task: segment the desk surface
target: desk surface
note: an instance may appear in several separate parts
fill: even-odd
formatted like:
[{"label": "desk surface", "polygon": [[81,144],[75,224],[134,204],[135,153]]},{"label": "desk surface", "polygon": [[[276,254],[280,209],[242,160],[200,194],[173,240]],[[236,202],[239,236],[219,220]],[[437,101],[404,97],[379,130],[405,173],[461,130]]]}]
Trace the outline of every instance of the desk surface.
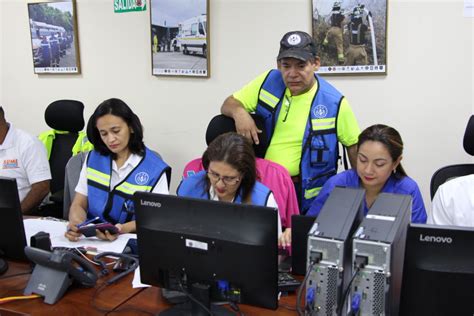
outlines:
[{"label": "desk surface", "polygon": [[[93,303],[101,309],[94,308],[92,302],[96,289],[71,287],[59,302],[53,305],[45,304],[41,298],[35,299],[9,302],[0,306],[3,308],[33,315],[85,315],[89,316],[96,315],[103,315],[110,310],[114,310],[106,315],[152,315],[170,306],[161,296],[159,288],[153,287],[143,289],[135,289],[131,288],[132,273],[115,284],[105,287],[96,296]],[[9,269],[7,273],[0,277],[0,297],[22,295],[31,274],[12,276],[16,274],[28,273],[30,269],[30,264],[9,261]],[[239,305],[240,309],[246,316],[253,315],[294,315],[297,313],[281,306],[276,311],[244,305]],[[295,308],[295,294],[281,298],[280,306],[285,305]],[[97,287],[104,281],[99,280]]]},{"label": "desk surface", "polygon": [[[169,307],[170,305],[164,302],[164,300],[161,296],[161,292],[159,288],[151,287],[144,290],[137,295],[131,298],[124,304],[120,306],[113,312],[107,315],[124,315],[133,313],[133,315],[152,315]],[[283,297],[280,300],[280,307],[276,310],[272,310],[255,307],[247,305],[239,305],[240,310],[247,316],[259,316],[276,315],[281,316],[292,315],[296,315],[296,312],[282,307],[283,304],[291,307],[295,307],[295,299],[296,295],[292,295]]]},{"label": "desk surface", "polygon": [[[64,296],[58,303],[51,305],[44,303],[41,298],[36,299],[15,301],[0,305],[6,309],[17,311],[34,315],[82,315],[87,314],[88,316],[105,314],[108,310],[112,310],[124,303],[133,296],[143,290],[141,289],[132,289],[131,284],[132,275],[129,275],[115,284],[103,288],[96,296],[94,303],[104,311],[97,309],[92,306],[92,299],[96,289],[74,287],[69,289]],[[10,278],[0,279],[0,297],[23,295],[23,291],[27,284],[30,274],[14,276]],[[30,271],[30,264],[9,261],[9,271],[1,278],[20,273],[26,273]],[[99,279],[98,286],[104,281]]]}]

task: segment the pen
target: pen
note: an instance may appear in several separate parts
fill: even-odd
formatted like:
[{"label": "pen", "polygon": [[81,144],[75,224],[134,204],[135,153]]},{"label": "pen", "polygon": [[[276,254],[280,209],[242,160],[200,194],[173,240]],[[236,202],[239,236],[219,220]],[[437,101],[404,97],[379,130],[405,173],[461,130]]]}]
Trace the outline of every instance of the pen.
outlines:
[{"label": "pen", "polygon": [[89,224],[99,219],[98,215],[97,217],[93,218],[89,220],[87,220],[81,223],[76,225],[79,228]]}]

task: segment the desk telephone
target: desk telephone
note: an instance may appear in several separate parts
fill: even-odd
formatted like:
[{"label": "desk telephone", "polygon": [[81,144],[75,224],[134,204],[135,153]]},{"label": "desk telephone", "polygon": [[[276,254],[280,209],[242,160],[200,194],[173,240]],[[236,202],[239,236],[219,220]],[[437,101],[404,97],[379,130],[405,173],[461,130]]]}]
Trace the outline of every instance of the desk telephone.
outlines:
[{"label": "desk telephone", "polygon": [[64,294],[73,281],[75,281],[82,286],[87,287],[94,287],[98,278],[95,268],[89,262],[72,252],[57,250],[50,252],[41,249],[30,247],[25,247],[25,254],[32,262],[37,263],[23,294],[28,295],[35,293],[45,297],[44,302],[50,304],[56,303]]}]

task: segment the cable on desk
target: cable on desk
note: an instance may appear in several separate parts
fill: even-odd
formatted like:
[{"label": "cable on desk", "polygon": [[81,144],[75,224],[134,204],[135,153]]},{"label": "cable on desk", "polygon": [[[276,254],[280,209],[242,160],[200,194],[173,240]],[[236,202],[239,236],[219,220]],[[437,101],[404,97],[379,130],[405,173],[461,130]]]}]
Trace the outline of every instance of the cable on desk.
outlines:
[{"label": "cable on desk", "polygon": [[95,309],[101,312],[106,313],[113,311],[113,308],[112,310],[110,309],[100,308],[102,307],[97,306],[95,301],[99,292],[108,285],[106,282],[104,282],[95,289],[97,290],[95,290],[91,300],[91,306]]},{"label": "cable on desk", "polygon": [[40,295],[35,294],[33,295],[18,296],[14,296],[8,297],[0,298],[0,304],[8,303],[9,302],[18,300],[22,300],[33,299],[43,297]]},{"label": "cable on desk", "polygon": [[318,261],[314,260],[315,261],[311,261],[309,267],[307,268],[307,272],[305,276],[303,281],[299,287],[297,292],[296,309],[297,312],[299,316],[305,315],[304,314],[304,313],[301,309],[301,305],[300,307],[301,302],[301,298],[302,292],[311,273],[314,266],[314,265],[318,263]]},{"label": "cable on desk", "polygon": [[179,284],[180,289],[189,299],[197,304],[208,313],[209,316],[214,316],[210,309],[207,308],[204,304],[200,302],[191,294],[186,291],[183,286],[180,280],[179,280],[178,284]]}]

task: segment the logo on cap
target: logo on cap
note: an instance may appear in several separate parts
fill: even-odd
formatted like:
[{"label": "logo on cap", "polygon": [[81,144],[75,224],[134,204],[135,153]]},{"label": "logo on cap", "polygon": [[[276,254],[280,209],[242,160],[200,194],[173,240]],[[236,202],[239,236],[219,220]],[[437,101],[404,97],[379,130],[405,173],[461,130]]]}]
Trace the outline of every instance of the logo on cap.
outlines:
[{"label": "logo on cap", "polygon": [[291,34],[287,39],[288,44],[293,46],[298,44],[301,43],[301,39],[300,35],[296,34]]}]

